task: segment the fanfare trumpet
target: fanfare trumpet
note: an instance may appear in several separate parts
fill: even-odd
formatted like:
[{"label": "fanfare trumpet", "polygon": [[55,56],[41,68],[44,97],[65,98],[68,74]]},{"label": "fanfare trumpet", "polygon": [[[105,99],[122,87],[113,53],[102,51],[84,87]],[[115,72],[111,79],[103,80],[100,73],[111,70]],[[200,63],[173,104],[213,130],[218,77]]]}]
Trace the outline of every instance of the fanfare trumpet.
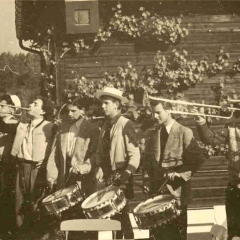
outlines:
[{"label": "fanfare trumpet", "polygon": [[31,109],[29,108],[20,107],[16,106],[7,104],[0,104],[0,106],[8,106],[12,108],[22,109],[23,110],[27,110],[27,111]]},{"label": "fanfare trumpet", "polygon": [[[24,110],[29,111],[30,109],[31,108],[20,107],[12,105],[6,104],[0,104],[0,106],[8,106],[12,108],[16,108],[18,110]],[[10,115],[19,116],[21,115],[21,111],[20,113],[14,113]],[[0,113],[9,114],[6,112],[0,111]]]},{"label": "fanfare trumpet", "polygon": [[148,96],[148,99],[153,101],[166,102],[179,105],[183,105],[195,107],[212,108],[225,110],[229,110],[230,112],[230,116],[213,115],[209,114],[192,112],[188,112],[175,110],[170,110],[168,111],[174,114],[188,115],[197,116],[209,117],[218,118],[228,119],[232,118],[234,110],[235,111],[239,111],[240,109],[240,108],[238,108],[226,106],[226,104],[233,103],[239,103],[240,101],[240,100],[238,100],[228,99],[228,100],[224,106],[212,105],[196,103],[179,100],[173,100],[162,98]]}]

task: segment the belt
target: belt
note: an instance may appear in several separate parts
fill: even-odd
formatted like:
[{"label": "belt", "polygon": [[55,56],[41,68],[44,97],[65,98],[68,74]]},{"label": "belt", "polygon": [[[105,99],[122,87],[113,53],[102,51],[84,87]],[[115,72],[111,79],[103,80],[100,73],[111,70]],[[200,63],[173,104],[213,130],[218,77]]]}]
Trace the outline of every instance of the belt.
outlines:
[{"label": "belt", "polygon": [[19,165],[23,164],[27,164],[32,165],[33,168],[40,168],[42,166],[42,162],[44,161],[35,162],[37,161],[28,160],[20,158],[17,158],[16,164]]}]

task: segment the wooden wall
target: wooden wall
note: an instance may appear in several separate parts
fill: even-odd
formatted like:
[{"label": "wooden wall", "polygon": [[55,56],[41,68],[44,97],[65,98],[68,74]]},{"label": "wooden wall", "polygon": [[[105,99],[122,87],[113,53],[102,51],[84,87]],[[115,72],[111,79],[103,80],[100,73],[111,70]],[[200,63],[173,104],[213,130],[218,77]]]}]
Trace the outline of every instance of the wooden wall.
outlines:
[{"label": "wooden wall", "polygon": [[[189,54],[189,59],[195,60],[206,59],[211,65],[215,60],[215,56],[223,46],[225,51],[230,53],[230,65],[240,57],[240,4],[235,1],[222,2],[216,1],[188,1],[154,2],[144,3],[144,1],[127,2],[130,12],[142,5],[145,5],[155,9],[158,13],[164,16],[178,16],[182,13],[183,24],[189,31],[189,35],[178,44],[174,46],[170,46],[163,54],[168,54],[174,49],[185,49]],[[112,72],[117,72],[117,66],[125,66],[129,60],[136,68],[140,70],[145,66],[152,66],[155,51],[146,50],[146,46],[141,46],[136,49],[135,43],[127,43],[121,42],[116,39],[113,39],[101,45],[93,54],[86,53],[82,53],[75,56],[66,56],[62,62],[61,76],[63,85],[65,81],[70,81],[76,77],[76,74],[91,79],[99,80],[105,71]],[[193,207],[210,206],[216,204],[224,203],[224,189],[227,183],[227,170],[226,159],[223,157],[215,157],[208,160],[196,175],[193,181],[193,199],[191,205]],[[240,74],[235,75],[232,79],[224,74],[220,74],[209,79],[205,74],[203,81],[187,91],[185,93],[186,100],[200,102],[204,100],[206,104],[216,104],[215,95],[212,89],[216,85],[218,80],[225,79],[227,88],[229,89],[234,88],[240,95]],[[182,119],[181,123],[190,127],[194,130],[195,137],[198,138],[195,128],[195,122],[191,119]],[[211,124],[214,130],[220,129],[227,121],[215,121]],[[140,189],[136,189],[136,198],[134,201],[134,205],[143,199]],[[110,2],[100,2],[100,16],[103,9],[114,3]],[[141,173],[136,176],[136,181],[142,181]]]}]

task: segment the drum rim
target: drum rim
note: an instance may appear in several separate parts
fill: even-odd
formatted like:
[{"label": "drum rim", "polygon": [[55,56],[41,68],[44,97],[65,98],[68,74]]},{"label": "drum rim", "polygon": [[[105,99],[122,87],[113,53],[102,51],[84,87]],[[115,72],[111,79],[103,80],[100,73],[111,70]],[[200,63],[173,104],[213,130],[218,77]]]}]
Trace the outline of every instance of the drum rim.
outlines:
[{"label": "drum rim", "polygon": [[[42,203],[49,214],[58,214],[64,211],[69,209],[70,207],[74,206],[80,202],[84,199],[84,197],[78,184],[74,184],[72,185],[58,190],[48,196],[42,200]],[[68,189],[72,191],[70,191],[65,194],[55,198],[56,199],[46,201],[49,197],[64,189]],[[74,202],[70,201],[71,197],[71,194],[76,194],[74,193],[79,192],[80,196],[77,196],[76,201],[77,202]],[[64,201],[66,204],[66,206],[62,206],[61,208],[57,208],[55,204],[59,202],[60,201]],[[49,211],[49,206],[51,206],[51,209],[54,211]]]},{"label": "drum rim", "polygon": [[[99,219],[105,219],[109,218],[113,216],[119,212],[125,207],[127,203],[127,199],[124,194],[122,190],[120,188],[119,190],[119,194],[117,194],[117,191],[114,195],[114,198],[109,199],[104,202],[104,204],[100,204],[92,208],[88,208],[82,209],[85,214],[95,211],[102,210],[100,209],[108,205],[112,207],[112,210],[104,214],[103,215],[99,214]],[[114,199],[115,201],[122,192],[123,196],[121,203],[117,205],[116,206],[114,202],[113,204]]]},{"label": "drum rim", "polygon": [[[73,184],[75,185],[71,185],[71,186],[60,189],[51,194],[42,200],[42,203],[46,203],[50,202],[51,203],[57,202],[57,200],[65,196],[66,194],[68,197],[70,193],[75,192],[74,190],[73,192],[73,190],[77,189],[75,190],[80,190],[78,184]],[[70,189],[72,188],[72,191],[58,197],[54,198],[53,200],[45,202],[47,201],[44,200],[46,200],[51,196],[55,196],[53,195],[60,191],[64,191],[66,189]]]},{"label": "drum rim", "polygon": [[[125,198],[123,198],[122,201],[117,207],[119,207],[119,209],[117,209],[113,208],[113,210],[101,216],[101,219],[104,219],[109,218],[113,216],[124,208],[127,203],[127,199]],[[111,206],[111,202],[109,199],[108,201]],[[97,208],[96,210],[98,210]]]},{"label": "drum rim", "polygon": [[[133,209],[133,213],[136,215],[147,215],[152,213],[155,212],[157,213],[160,212],[161,209],[159,209],[161,208],[150,211],[141,213],[136,212],[140,209],[141,205],[142,207],[145,203],[146,204],[150,202],[154,202],[152,201],[155,200],[159,198],[160,198],[164,199],[165,198],[171,198],[171,199],[168,203],[168,204],[172,202],[174,200],[175,200],[173,196],[170,194],[166,194],[164,195],[160,195],[153,197],[155,198],[150,198],[140,203]],[[163,198],[162,197],[163,197],[165,197]]]},{"label": "drum rim", "polygon": [[[110,186],[106,187],[95,192],[90,195],[82,202],[81,207],[84,210],[88,210],[90,211],[94,209],[99,209],[99,208],[104,206],[113,199],[116,199],[117,197],[117,193],[120,192],[124,192],[121,189],[115,186],[111,186],[109,187]],[[91,199],[94,197],[98,196],[96,195],[102,192],[106,191],[106,188],[108,188],[108,190],[114,189],[114,193],[112,197],[109,199],[108,199],[104,202],[102,202],[97,205],[89,207],[85,207],[84,205]]]}]

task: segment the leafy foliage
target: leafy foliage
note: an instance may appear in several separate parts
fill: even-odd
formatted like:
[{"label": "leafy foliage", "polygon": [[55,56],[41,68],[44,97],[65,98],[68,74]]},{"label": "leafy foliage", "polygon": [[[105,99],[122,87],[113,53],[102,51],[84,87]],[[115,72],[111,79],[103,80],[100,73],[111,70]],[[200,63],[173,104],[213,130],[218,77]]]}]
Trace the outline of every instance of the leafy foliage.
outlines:
[{"label": "leafy foliage", "polygon": [[200,147],[206,155],[210,157],[211,156],[226,156],[228,152],[229,148],[228,150],[228,144],[221,144],[214,146],[214,147],[210,145],[206,145],[204,144],[200,141],[198,141],[198,143]]},{"label": "leafy foliage", "polygon": [[39,56],[29,53],[27,55],[20,53],[21,54],[2,53],[0,56],[0,82],[1,80],[0,93],[3,94],[9,92],[12,94],[17,94],[21,98],[23,105],[28,104],[35,96],[40,94],[40,90],[39,86],[40,82],[40,61]]},{"label": "leafy foliage", "polygon": [[138,16],[136,15],[131,15],[131,16],[123,14],[122,4],[118,2],[117,6],[112,9],[114,14],[114,15],[110,20],[109,24],[98,32],[93,42],[105,41],[109,39],[113,35],[121,33],[124,38],[124,35],[131,39],[141,38],[144,39],[166,44],[173,44],[179,42],[181,38],[185,38],[188,34],[188,30],[181,26],[181,18],[172,18],[162,17],[158,14],[147,11],[144,7],[140,7]]},{"label": "leafy foliage", "polygon": [[227,69],[225,68],[229,66],[228,59],[230,58],[230,54],[225,52],[224,48],[223,46],[220,50],[220,51],[217,55],[216,53],[216,58],[215,62],[212,63],[211,67],[209,67],[208,72],[207,71],[209,77],[215,76],[216,75],[225,70]]},{"label": "leafy foliage", "polygon": [[122,90],[127,97],[142,90],[146,90],[149,94],[158,96],[162,94],[163,91],[176,95],[184,90],[186,90],[202,80],[202,75],[208,68],[208,63],[204,60],[198,61],[187,61],[187,52],[184,50],[182,54],[175,50],[173,50],[171,55],[167,57],[158,51],[154,59],[154,64],[152,68],[144,67],[139,73],[136,69],[129,61],[126,67],[118,67],[117,73],[113,74],[105,73],[101,80],[95,82],[91,80],[87,79],[83,76],[74,80],[78,94],[82,96],[94,97],[94,93],[105,86],[112,86]]}]

